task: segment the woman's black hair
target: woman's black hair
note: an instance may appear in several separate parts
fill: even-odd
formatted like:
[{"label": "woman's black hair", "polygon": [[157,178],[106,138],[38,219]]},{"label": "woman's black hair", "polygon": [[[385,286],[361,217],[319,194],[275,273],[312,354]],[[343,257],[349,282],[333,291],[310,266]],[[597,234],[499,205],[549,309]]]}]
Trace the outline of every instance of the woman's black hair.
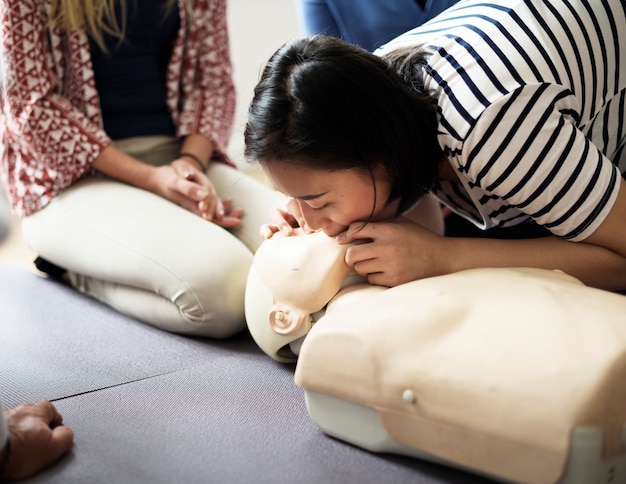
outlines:
[{"label": "woman's black hair", "polygon": [[436,180],[442,155],[437,139],[437,107],[434,98],[424,90],[421,76],[423,56],[406,53],[393,55],[386,60],[336,38],[318,35],[289,41],[270,58],[254,91],[245,131],[245,155],[247,160],[269,163],[275,160],[329,170],[358,169],[371,172],[379,165],[389,177],[393,188],[390,199],[399,199],[398,214],[406,211],[431,188]]}]

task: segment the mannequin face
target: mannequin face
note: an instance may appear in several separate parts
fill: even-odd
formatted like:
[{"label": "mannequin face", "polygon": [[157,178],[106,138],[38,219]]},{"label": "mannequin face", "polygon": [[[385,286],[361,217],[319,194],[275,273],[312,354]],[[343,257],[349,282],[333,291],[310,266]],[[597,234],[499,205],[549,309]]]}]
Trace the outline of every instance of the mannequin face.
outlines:
[{"label": "mannequin face", "polygon": [[383,220],[391,218],[395,215],[395,203],[387,204],[392,185],[381,169],[375,169],[372,176],[368,173],[354,169],[340,170],[331,170],[317,169],[281,161],[272,161],[261,165],[273,188],[296,200],[309,230],[321,230],[330,237],[336,236],[346,230],[351,223],[358,222]]}]

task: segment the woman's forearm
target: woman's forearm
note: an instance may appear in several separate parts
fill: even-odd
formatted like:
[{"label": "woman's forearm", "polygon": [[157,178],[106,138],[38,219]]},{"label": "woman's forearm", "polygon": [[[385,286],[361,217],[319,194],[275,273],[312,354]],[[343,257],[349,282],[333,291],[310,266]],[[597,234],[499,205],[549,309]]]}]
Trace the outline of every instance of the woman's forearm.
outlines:
[{"label": "woman's forearm", "polygon": [[214,145],[209,139],[202,135],[197,134],[193,134],[186,137],[181,147],[180,154],[186,154],[194,159],[197,159],[203,166],[206,171],[213,153]]},{"label": "woman's forearm", "polygon": [[530,267],[560,270],[577,278],[587,285],[608,290],[626,290],[626,258],[608,249],[584,242],[571,242],[550,236],[545,238],[518,240],[504,240],[477,238],[446,238],[447,266],[447,272],[480,267]]},{"label": "woman's forearm", "polygon": [[143,189],[150,189],[150,181],[156,169],[152,166],[142,162],[125,153],[112,145],[108,145],[100,154],[92,164],[93,168],[106,176]]}]

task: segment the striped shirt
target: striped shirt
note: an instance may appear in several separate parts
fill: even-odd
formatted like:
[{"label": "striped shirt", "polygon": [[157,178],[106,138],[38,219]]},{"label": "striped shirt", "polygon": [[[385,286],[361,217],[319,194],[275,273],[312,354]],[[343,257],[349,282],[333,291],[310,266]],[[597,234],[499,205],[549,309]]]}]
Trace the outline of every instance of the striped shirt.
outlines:
[{"label": "striped shirt", "polygon": [[594,232],[606,217],[617,197],[621,173],[626,172],[626,0],[621,0],[467,0],[459,3],[431,21],[398,37],[377,51],[379,56],[401,47],[413,46],[424,48],[430,54],[425,70],[425,84],[438,99],[440,145],[461,182],[439,181],[432,194],[450,208],[483,229],[516,225],[532,219],[558,236],[575,241],[582,240]]}]

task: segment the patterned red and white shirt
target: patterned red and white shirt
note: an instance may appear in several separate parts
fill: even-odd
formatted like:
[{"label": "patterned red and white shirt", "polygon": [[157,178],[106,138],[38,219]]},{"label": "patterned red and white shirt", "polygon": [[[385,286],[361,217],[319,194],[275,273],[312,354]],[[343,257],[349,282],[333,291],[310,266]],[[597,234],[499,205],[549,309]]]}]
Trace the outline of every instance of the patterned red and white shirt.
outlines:
[{"label": "patterned red and white shirt", "polygon": [[[67,32],[48,24],[49,1],[44,0],[0,0],[0,58],[2,62],[2,112],[0,118],[0,164],[2,177],[15,214],[21,217],[27,216],[42,208],[61,191],[82,177],[93,175],[91,164],[112,141],[104,131],[87,36],[82,32]],[[177,128],[177,136],[181,138],[191,134],[202,134],[214,142],[216,154],[226,160],[225,149],[231,134],[235,105],[235,97],[227,27],[226,0],[194,0],[192,17],[186,14],[184,0],[178,0],[181,18],[180,27],[168,68],[167,81],[167,103]]]}]

